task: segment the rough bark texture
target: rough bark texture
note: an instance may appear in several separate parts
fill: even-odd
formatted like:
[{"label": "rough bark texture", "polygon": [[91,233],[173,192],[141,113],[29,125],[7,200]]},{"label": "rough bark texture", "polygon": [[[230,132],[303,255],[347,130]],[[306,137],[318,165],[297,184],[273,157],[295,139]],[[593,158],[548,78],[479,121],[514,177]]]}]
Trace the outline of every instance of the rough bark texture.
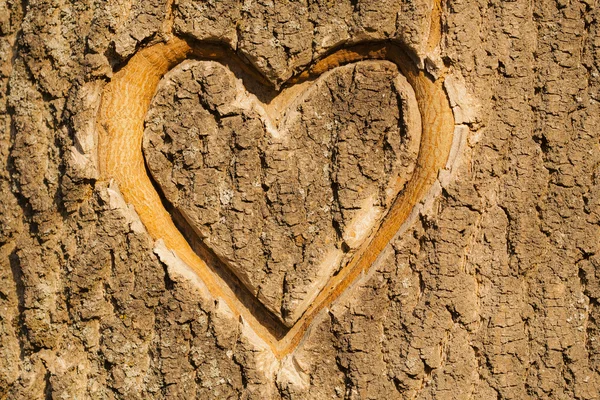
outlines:
[{"label": "rough bark texture", "polygon": [[[0,1],[0,398],[596,399],[600,390],[600,6],[595,1],[447,1],[440,5],[423,0],[153,1],[112,0],[109,2],[50,0]],[[416,63],[434,75],[445,75],[458,129],[465,137],[452,169],[441,175],[439,195],[427,202],[406,231],[363,278],[316,319],[295,354],[274,364],[249,341],[243,324],[228,317],[224,304],[207,299],[200,287],[176,273],[155,254],[156,245],[122,201],[114,183],[97,179],[95,120],[103,87],[135,52],[170,35],[226,43],[277,87],[314,60],[346,42],[395,40],[412,51]],[[196,93],[197,108],[160,91],[149,115],[164,114],[161,120],[182,123],[177,116],[210,110],[205,118],[223,117],[216,100],[206,101],[202,87]],[[355,177],[362,187],[385,188],[391,170],[370,160],[365,165],[378,164]],[[165,131],[148,118],[147,154],[175,154],[178,150],[159,136]],[[384,115],[376,121],[401,131],[401,106],[376,102]],[[233,135],[223,151],[241,151],[250,145],[235,142],[241,126],[221,127],[214,137]],[[392,153],[403,143],[355,143],[349,149]],[[346,218],[341,209],[330,209],[329,217],[342,227]],[[189,175],[185,154],[169,161]],[[242,127],[258,136],[266,134],[260,127],[252,131],[250,114]],[[235,232],[235,223],[225,217],[224,232]],[[439,45],[430,28],[442,24]],[[337,86],[352,87],[342,71]],[[400,152],[409,174],[410,152]],[[148,161],[151,172],[167,165]],[[306,110],[299,111],[306,123],[314,120]],[[247,162],[252,168],[264,166],[258,160]],[[283,284],[277,302],[285,303]],[[375,93],[393,93],[389,85]],[[192,130],[179,130],[185,141]],[[175,185],[172,196],[185,196]],[[167,183],[157,182],[169,197]],[[201,82],[207,74],[192,75]],[[337,163],[324,157],[331,169]]]},{"label": "rough bark texture", "polygon": [[198,62],[181,66],[164,78],[165,86],[158,91],[148,117],[145,151],[148,167],[169,202],[180,211],[213,251],[237,274],[254,296],[288,325],[293,324],[303,311],[299,306],[322,288],[326,279],[339,269],[343,259],[361,244],[412,173],[418,153],[418,134],[410,138],[403,116],[401,98],[409,99],[406,80],[398,82],[398,71],[393,63],[373,61],[340,67],[321,77],[285,109],[285,117],[270,116],[258,100],[252,96],[226,67],[216,62]]}]

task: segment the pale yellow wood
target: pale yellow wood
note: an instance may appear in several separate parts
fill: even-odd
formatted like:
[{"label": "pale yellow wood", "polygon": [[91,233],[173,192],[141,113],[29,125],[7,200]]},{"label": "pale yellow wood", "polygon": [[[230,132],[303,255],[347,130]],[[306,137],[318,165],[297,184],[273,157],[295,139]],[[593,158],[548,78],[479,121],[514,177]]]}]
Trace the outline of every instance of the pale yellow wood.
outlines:
[{"label": "pale yellow wood", "polygon": [[379,228],[357,252],[349,263],[331,279],[295,325],[279,340],[242,304],[226,283],[221,280],[193,250],[173,222],[146,172],[142,151],[142,140],[145,116],[160,80],[168,71],[192,55],[202,59],[218,60],[228,56],[228,50],[214,45],[191,44],[181,39],[173,38],[167,43],[155,45],[141,50],[114,76],[104,89],[98,121],[99,141],[99,160],[102,179],[117,181],[125,200],[134,206],[149,234],[155,239],[160,239],[197,273],[214,297],[223,299],[236,316],[241,316],[249,325],[271,348],[276,356],[281,358],[294,350],[317,314],[332,303],[363,272],[367,271],[435,181],[440,170],[445,166],[453,140],[454,120],[441,80],[435,81],[419,70],[399,46],[390,42],[359,45],[337,51],[315,63],[309,70],[291,80],[290,84],[303,82],[343,64],[371,59],[389,60],[395,63],[414,89],[422,120],[422,133],[418,160],[414,173],[406,187],[394,202]]}]

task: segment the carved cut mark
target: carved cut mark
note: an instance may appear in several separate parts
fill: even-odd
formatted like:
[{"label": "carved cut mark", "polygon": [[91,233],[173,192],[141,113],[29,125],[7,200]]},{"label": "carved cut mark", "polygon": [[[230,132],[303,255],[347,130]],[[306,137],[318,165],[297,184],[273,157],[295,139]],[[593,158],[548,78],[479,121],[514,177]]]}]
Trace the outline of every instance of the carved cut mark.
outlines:
[{"label": "carved cut mark", "polygon": [[[332,69],[294,97],[286,96],[269,99],[270,109],[246,90],[241,80],[220,62],[184,62],[168,74],[159,88],[147,117],[144,150],[148,167],[169,202],[178,209],[204,242],[237,276],[250,292],[288,327],[294,324],[333,274],[337,272],[374,229],[414,170],[420,139],[417,104],[411,88],[393,63],[385,61],[365,61]],[[275,103],[283,112],[275,112]]]},{"label": "carved cut mark", "polygon": [[[421,139],[417,164],[411,177],[401,194],[394,199],[379,228],[362,245],[347,264],[331,277],[297,322],[285,333],[271,326],[260,310],[241,300],[232,287],[208,267],[206,260],[198,256],[175,225],[171,216],[164,207],[146,172],[141,148],[146,114],[159,82],[165,73],[189,57],[233,63],[244,66],[233,53],[218,46],[206,44],[190,44],[180,39],[172,39],[169,43],[156,45],[140,51],[117,73],[105,88],[98,121],[99,141],[99,162],[103,179],[116,179],[126,200],[134,206],[150,235],[156,239],[163,239],[166,246],[193,269],[214,298],[224,301],[234,316],[241,317],[247,326],[268,345],[279,359],[294,350],[318,313],[330,304],[364,272],[368,270],[388,243],[394,237],[417,203],[428,193],[440,170],[445,166],[452,143],[454,121],[441,81],[434,81],[416,68],[408,56],[397,45],[390,43],[372,43],[339,50],[318,61],[307,71],[290,80],[289,85],[311,80],[338,66],[364,60],[389,60],[398,67],[414,90],[422,122]],[[265,82],[262,77],[249,69],[256,82]]]}]

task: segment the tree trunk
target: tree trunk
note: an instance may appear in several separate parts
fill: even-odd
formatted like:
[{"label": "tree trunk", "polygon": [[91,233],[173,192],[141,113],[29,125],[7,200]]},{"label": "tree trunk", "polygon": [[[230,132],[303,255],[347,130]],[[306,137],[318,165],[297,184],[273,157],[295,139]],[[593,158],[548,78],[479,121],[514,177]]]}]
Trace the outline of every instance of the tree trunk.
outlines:
[{"label": "tree trunk", "polygon": [[600,397],[600,6],[593,0],[572,1],[358,0],[273,1],[129,0],[0,0],[0,399],[136,399],[188,398],[208,399],[596,399]]}]

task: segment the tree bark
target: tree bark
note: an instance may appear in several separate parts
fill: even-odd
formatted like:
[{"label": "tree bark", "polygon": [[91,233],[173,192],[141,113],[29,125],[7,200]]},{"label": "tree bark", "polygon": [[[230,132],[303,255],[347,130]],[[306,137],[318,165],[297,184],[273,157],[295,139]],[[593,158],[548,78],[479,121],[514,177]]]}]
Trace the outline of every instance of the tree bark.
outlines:
[{"label": "tree bark", "polygon": [[[596,1],[340,0],[283,1],[119,0],[0,0],[0,398],[183,399],[595,399],[600,398],[600,8]],[[116,142],[115,136],[139,134],[139,142]]]}]

